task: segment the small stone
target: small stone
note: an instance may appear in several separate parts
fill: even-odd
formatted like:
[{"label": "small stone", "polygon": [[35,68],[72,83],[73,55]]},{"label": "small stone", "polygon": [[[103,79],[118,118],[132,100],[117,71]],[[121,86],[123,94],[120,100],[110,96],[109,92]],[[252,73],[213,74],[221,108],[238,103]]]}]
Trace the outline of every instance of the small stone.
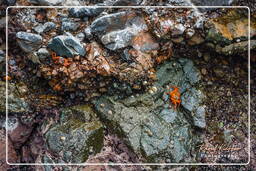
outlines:
[{"label": "small stone", "polygon": [[30,3],[43,6],[50,6],[63,5],[61,4],[65,1],[63,0],[29,0]]},{"label": "small stone", "polygon": [[50,56],[50,55],[49,51],[45,48],[41,48],[36,52],[38,53],[36,53],[39,59],[39,60],[44,59]]},{"label": "small stone", "polygon": [[76,38],[80,40],[82,42],[84,40],[85,36],[85,34],[83,33],[78,33],[76,36]]},{"label": "small stone", "polygon": [[192,37],[195,33],[195,30],[190,28],[185,31],[185,35],[187,39]]},{"label": "small stone", "polygon": [[98,15],[103,11],[104,11],[104,8],[95,7],[91,8],[84,7],[86,8],[71,8],[69,11],[69,15],[73,17],[79,18],[90,17],[94,17]]},{"label": "small stone", "polygon": [[42,37],[40,35],[31,33],[23,32],[19,32],[16,34],[17,40],[17,41],[22,50],[24,50],[26,52],[32,52],[36,50],[41,47],[42,41]]},{"label": "small stone", "polygon": [[147,85],[149,83],[147,81],[143,81],[143,85]]},{"label": "small stone", "polygon": [[89,27],[84,30],[85,35],[85,39],[86,37],[89,41],[90,40],[94,37],[93,36],[91,32],[91,29]]},{"label": "small stone", "polygon": [[149,92],[150,94],[154,94],[154,91],[150,89]]},{"label": "small stone", "polygon": [[55,28],[57,26],[52,22],[47,22],[44,24],[40,24],[37,26],[33,28],[36,32],[40,34],[40,33],[47,32]]},{"label": "small stone", "polygon": [[110,109],[108,112],[109,115],[112,115],[113,113]]},{"label": "small stone", "polygon": [[57,36],[52,39],[48,45],[48,49],[49,48],[57,53],[57,55],[68,57],[73,57],[76,55],[80,55],[84,56],[86,52],[83,46],[78,39],[74,37],[70,34],[68,36],[64,35]]},{"label": "small stone", "polygon": [[202,68],[201,72],[204,76],[205,75],[207,74],[207,70],[204,68]]},{"label": "small stone", "polygon": [[157,92],[157,87],[153,86],[152,89],[153,92]]},{"label": "small stone", "polygon": [[61,30],[64,31],[76,31],[79,27],[79,23],[75,22],[70,19],[66,18],[65,17],[62,21]]},{"label": "small stone", "polygon": [[67,140],[66,139],[66,137],[62,136],[59,138],[63,141]]},{"label": "small stone", "polygon": [[101,102],[100,106],[103,107],[106,105],[102,103]]}]

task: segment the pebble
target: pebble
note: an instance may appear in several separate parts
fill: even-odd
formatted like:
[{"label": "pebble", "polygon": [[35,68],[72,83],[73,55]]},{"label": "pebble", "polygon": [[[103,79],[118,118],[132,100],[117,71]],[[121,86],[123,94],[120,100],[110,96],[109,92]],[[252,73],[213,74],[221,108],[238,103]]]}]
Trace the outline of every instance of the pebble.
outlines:
[{"label": "pebble", "polygon": [[157,92],[157,87],[153,86],[152,89],[153,92]]},{"label": "pebble", "polygon": [[154,91],[150,89],[149,92],[150,94],[154,94]]},{"label": "pebble", "polygon": [[17,40],[17,41],[22,50],[24,50],[26,52],[32,52],[36,50],[41,46],[42,42],[42,37],[40,35],[26,32],[19,32],[16,34]]},{"label": "pebble", "polygon": [[109,115],[112,115],[113,113],[110,109],[108,112]]},{"label": "pebble", "polygon": [[207,74],[207,71],[204,67],[201,71],[202,74],[205,75]]}]

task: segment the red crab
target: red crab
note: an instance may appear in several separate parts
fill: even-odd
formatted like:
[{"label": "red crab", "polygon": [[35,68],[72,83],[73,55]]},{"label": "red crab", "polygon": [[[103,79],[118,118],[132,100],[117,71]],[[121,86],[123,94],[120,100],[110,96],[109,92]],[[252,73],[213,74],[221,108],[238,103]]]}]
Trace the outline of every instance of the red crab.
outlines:
[{"label": "red crab", "polygon": [[54,63],[60,63],[64,65],[65,66],[69,66],[71,64],[71,60],[69,59],[63,58],[59,56],[57,56],[55,52],[51,52],[53,53],[51,54],[52,56],[52,60],[53,58]]},{"label": "red crab", "polygon": [[169,96],[170,94],[170,101],[174,104],[174,108],[176,111],[176,108],[180,106],[181,100],[180,95],[181,97],[180,91],[179,93],[179,88],[174,86],[172,86],[173,91],[167,93]]}]

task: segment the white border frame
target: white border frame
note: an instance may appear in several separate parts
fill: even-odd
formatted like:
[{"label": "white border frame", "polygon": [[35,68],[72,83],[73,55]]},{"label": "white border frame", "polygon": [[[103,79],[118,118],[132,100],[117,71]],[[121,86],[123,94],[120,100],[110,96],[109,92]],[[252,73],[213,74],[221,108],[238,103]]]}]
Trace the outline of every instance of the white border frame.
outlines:
[{"label": "white border frame", "polygon": [[251,27],[250,22],[250,8],[247,6],[196,6],[190,5],[192,6],[8,6],[6,9],[6,76],[8,76],[8,9],[11,8],[85,8],[83,7],[92,8],[131,8],[135,9],[140,8],[184,8],[188,9],[201,8],[238,8],[247,9],[248,11],[248,67],[248,150],[248,162],[244,163],[73,163],[75,164],[69,163],[10,163],[8,160],[8,80],[6,80],[6,163],[10,165],[34,165],[34,166],[38,165],[42,166],[46,165],[61,166],[87,166],[92,165],[96,166],[97,165],[101,166],[110,165],[114,166],[116,165],[129,166],[133,165],[152,166],[159,166],[166,165],[181,166],[179,165],[188,166],[195,166],[214,165],[218,166],[219,165],[227,166],[232,165],[248,165],[250,162],[251,151],[250,136],[250,68],[250,32]]}]

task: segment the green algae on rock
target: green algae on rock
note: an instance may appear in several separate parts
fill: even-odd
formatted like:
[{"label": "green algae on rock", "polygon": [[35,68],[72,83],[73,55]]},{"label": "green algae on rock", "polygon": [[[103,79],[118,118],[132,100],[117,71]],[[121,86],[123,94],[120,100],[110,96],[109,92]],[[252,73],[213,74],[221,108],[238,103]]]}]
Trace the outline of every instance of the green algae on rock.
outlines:
[{"label": "green algae on rock", "polygon": [[90,154],[94,154],[99,153],[103,145],[103,127],[101,123],[97,118],[92,108],[88,105],[83,105],[81,106],[75,106],[70,108],[66,108],[61,111],[61,117],[60,122],[52,127],[45,135],[49,149],[54,152],[62,155],[63,162],[80,163],[85,162],[88,158]]}]

